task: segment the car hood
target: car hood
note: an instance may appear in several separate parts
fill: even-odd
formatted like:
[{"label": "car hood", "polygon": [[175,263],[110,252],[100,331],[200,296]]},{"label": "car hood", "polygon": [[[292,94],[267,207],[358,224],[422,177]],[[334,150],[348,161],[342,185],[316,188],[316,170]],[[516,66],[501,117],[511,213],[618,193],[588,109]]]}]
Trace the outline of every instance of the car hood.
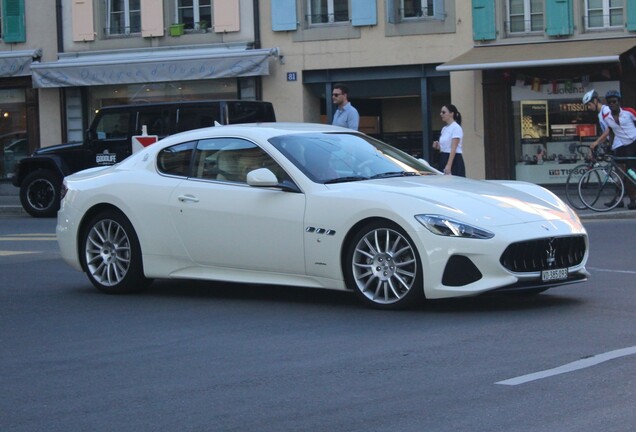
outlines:
[{"label": "car hood", "polygon": [[430,175],[426,176],[391,178],[332,185],[328,188],[341,186],[351,188],[354,196],[360,197],[368,194],[392,205],[400,205],[404,198],[410,198],[422,202],[421,213],[439,214],[486,226],[501,226],[531,222],[556,220],[569,221],[580,226],[579,218],[568,206],[551,192],[546,189],[531,183],[512,181],[483,181],[467,179],[454,176]]}]

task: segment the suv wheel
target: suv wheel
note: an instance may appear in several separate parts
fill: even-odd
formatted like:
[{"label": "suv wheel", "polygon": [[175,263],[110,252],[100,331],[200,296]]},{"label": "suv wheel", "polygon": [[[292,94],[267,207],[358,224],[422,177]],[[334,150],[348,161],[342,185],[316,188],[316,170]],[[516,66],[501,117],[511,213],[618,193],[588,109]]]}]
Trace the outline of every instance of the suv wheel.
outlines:
[{"label": "suv wheel", "polygon": [[61,180],[56,174],[49,170],[40,169],[27,175],[22,183],[20,191],[20,199],[23,207],[32,217],[55,217],[60,206],[60,198]]}]

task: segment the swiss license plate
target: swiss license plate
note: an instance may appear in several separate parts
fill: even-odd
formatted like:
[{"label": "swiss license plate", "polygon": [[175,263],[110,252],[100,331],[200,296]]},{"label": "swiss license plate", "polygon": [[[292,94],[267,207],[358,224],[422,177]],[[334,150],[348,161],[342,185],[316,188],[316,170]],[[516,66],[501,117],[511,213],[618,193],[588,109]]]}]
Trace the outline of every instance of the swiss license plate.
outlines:
[{"label": "swiss license plate", "polygon": [[568,276],[568,271],[566,267],[561,269],[556,269],[544,270],[541,272],[542,280],[543,282],[547,282],[557,280],[565,280]]}]

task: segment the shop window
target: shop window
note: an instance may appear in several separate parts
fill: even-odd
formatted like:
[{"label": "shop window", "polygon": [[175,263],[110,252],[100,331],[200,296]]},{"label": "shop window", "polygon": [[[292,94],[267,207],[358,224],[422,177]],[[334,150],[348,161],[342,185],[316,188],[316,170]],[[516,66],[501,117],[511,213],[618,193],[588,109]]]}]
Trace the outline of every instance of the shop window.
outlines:
[{"label": "shop window", "polygon": [[536,79],[529,85],[515,85],[512,89],[515,148],[515,179],[540,184],[561,184],[565,182],[570,171],[588,157],[588,150],[580,145],[590,145],[601,133],[596,112],[587,111],[580,98],[587,90],[594,88],[601,94],[612,88],[618,88],[618,83],[614,81],[589,83],[585,88],[582,83],[574,83],[569,80],[561,83],[542,83]]},{"label": "shop window", "polygon": [[12,89],[0,89],[0,179],[4,179],[12,177],[14,172],[14,168],[17,161],[29,154],[29,148],[26,130],[26,97],[24,89],[14,88]]},{"label": "shop window", "polygon": [[544,28],[544,5],[543,0],[508,0],[508,14],[507,29],[509,34],[516,34],[536,32],[543,32]]},{"label": "shop window", "polygon": [[176,22],[184,25],[184,29],[189,31],[196,30],[205,30],[212,22],[212,15],[211,0],[178,0],[176,6]]},{"label": "shop window", "polygon": [[140,0],[106,0],[106,23],[105,34],[108,36],[123,36],[133,34],[137,34],[141,32],[141,13]]},{"label": "shop window", "polygon": [[624,24],[624,4],[623,0],[585,0],[585,17],[586,29],[595,30],[595,29],[618,28],[622,28]]}]

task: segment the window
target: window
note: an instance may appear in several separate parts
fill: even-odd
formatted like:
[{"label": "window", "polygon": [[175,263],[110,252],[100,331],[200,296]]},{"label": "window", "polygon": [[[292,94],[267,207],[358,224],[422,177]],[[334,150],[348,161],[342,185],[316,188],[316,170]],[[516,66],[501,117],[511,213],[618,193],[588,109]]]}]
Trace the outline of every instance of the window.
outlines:
[{"label": "window", "polygon": [[400,8],[400,12],[402,19],[430,17],[434,17],[434,0],[401,0]]},{"label": "window", "polygon": [[349,22],[349,0],[308,0],[308,8],[309,12],[308,17],[309,24],[319,24],[343,22]]},{"label": "window", "polygon": [[141,21],[140,0],[107,0],[107,12],[106,35],[127,35],[133,33],[141,33]]},{"label": "window", "polygon": [[519,33],[542,32],[544,28],[544,4],[543,0],[509,0],[508,15],[508,29],[509,33]]},{"label": "window", "polygon": [[623,15],[624,5],[624,0],[586,0],[586,27],[589,29],[593,29],[615,27],[622,27],[624,23]]},{"label": "window", "polygon": [[165,174],[179,176],[191,176],[191,160],[195,142],[188,142],[166,148],[160,151],[157,161],[159,171]]},{"label": "window", "polygon": [[215,138],[199,141],[196,149],[194,166],[196,170],[193,176],[199,178],[232,182],[245,183],[249,172],[259,168],[268,168],[275,174],[280,181],[284,177],[284,172],[276,162],[259,147],[248,141],[236,138]]},{"label": "window", "polygon": [[186,30],[194,30],[205,29],[212,23],[211,16],[211,0],[178,0],[177,5],[177,17],[176,22],[183,23]]}]

